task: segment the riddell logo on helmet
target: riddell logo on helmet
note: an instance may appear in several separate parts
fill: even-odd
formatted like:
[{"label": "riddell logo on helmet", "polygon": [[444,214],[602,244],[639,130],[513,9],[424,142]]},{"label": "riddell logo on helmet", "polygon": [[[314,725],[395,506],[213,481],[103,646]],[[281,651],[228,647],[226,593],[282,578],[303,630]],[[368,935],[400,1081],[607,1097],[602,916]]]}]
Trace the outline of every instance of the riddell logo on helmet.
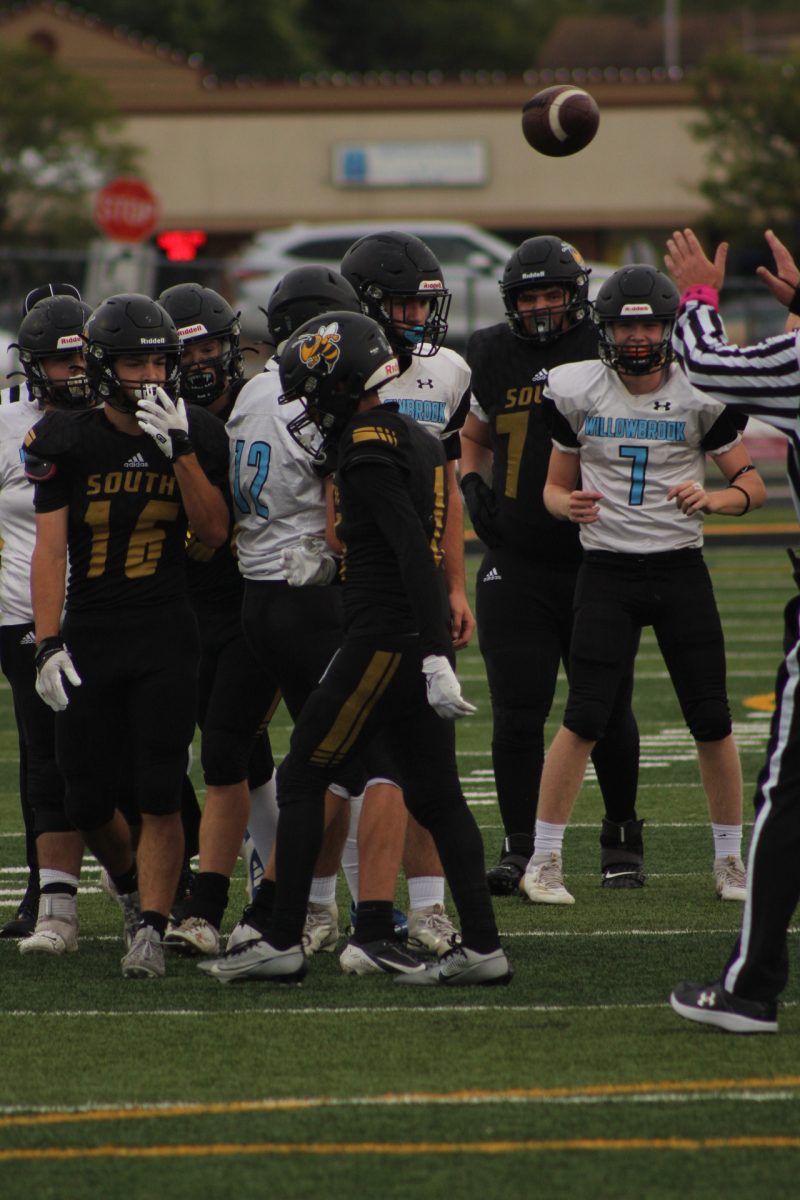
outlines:
[{"label": "riddell logo on helmet", "polygon": [[629,303],[622,306],[620,312],[620,316],[653,315],[653,310],[650,303]]},{"label": "riddell logo on helmet", "polygon": [[194,323],[196,324],[184,327],[178,329],[178,336],[182,341],[192,337],[205,336],[209,333],[207,329],[202,323]]},{"label": "riddell logo on helmet", "polygon": [[79,334],[63,335],[57,339],[56,348],[57,351],[64,351],[74,349],[83,349],[84,343],[82,338]]},{"label": "riddell logo on helmet", "polygon": [[420,291],[443,291],[444,287],[442,282],[438,280],[425,280],[420,283],[419,288]]},{"label": "riddell logo on helmet", "polygon": [[399,364],[396,359],[392,359],[385,363],[383,369],[384,375],[388,378],[396,376],[400,373],[400,369]]},{"label": "riddell logo on helmet", "polygon": [[140,338],[140,345],[164,345],[166,340],[162,335],[161,337],[144,337]]}]

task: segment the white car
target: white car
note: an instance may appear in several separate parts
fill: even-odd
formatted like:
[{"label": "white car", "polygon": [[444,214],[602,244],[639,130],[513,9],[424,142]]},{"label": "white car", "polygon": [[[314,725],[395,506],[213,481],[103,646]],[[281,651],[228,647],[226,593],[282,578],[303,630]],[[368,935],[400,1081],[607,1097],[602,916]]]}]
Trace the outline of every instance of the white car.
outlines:
[{"label": "white car", "polygon": [[[422,239],[431,249],[441,264],[446,286],[452,295],[446,344],[463,352],[469,334],[475,329],[503,320],[504,308],[498,284],[514,245],[474,225],[444,221],[416,222],[387,220],[381,221],[321,224],[299,224],[258,233],[238,256],[230,260],[232,306],[241,311],[244,337],[266,338],[266,319],[259,309],[264,308],[275,285],[288,270],[301,265],[319,264],[338,270],[345,252],[359,238],[369,233],[393,230],[412,233]],[[586,264],[592,267],[590,290],[591,296],[615,268],[602,264]]]}]

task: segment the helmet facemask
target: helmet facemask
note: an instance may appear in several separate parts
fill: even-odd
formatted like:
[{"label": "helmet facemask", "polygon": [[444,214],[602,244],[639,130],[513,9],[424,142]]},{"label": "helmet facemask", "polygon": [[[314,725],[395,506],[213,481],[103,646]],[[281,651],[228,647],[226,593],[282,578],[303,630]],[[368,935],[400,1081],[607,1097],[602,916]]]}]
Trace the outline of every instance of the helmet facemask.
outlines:
[{"label": "helmet facemask", "polygon": [[90,343],[87,356],[87,374],[94,392],[99,402],[105,402],[120,413],[135,414],[139,401],[148,394],[148,389],[155,385],[161,387],[173,401],[177,400],[180,388],[180,351],[169,351],[165,352],[166,364],[166,379],[126,381],[118,376],[114,365],[117,358],[134,356],[135,351],[125,350],[112,354],[104,347],[96,343]]},{"label": "helmet facemask", "polygon": [[[92,394],[85,367],[79,374],[71,374],[65,379],[53,380],[47,374],[44,365],[44,358],[53,358],[57,355],[37,356],[21,348],[18,355],[26,377],[31,398],[41,407],[49,406],[54,408],[66,410],[81,410],[93,406],[96,402]],[[83,340],[79,338],[80,348],[84,347]]]},{"label": "helmet facemask", "polygon": [[[369,284],[365,289],[363,295],[369,314],[383,327],[391,346],[399,353],[416,357],[431,357],[437,353],[447,333],[451,294],[435,281],[423,281],[419,291],[408,294],[389,293],[376,284]],[[405,319],[405,307],[411,303],[422,303],[428,306],[428,314],[424,322]],[[402,307],[402,316],[393,315],[390,309],[391,302]]]},{"label": "helmet facemask", "polygon": [[[223,394],[233,381],[241,377],[243,373],[242,357],[239,352],[238,323],[236,330],[228,335],[210,335],[221,341],[224,348],[220,355],[193,363],[191,366],[181,368],[180,377],[180,393],[187,402],[205,407],[209,406]],[[198,342],[207,339],[191,339],[191,343]],[[183,346],[188,343],[182,338]],[[179,329],[179,336],[184,332]]]}]

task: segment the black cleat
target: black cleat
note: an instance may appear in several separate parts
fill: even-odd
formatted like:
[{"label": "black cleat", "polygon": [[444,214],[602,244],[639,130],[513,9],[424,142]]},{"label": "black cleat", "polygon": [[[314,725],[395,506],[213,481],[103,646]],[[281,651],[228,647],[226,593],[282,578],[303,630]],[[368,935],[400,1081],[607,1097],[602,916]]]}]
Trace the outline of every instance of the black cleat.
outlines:
[{"label": "black cleat", "polygon": [[749,1000],[725,991],[721,980],[707,985],[699,985],[683,982],[675,987],[670,996],[670,1005],[678,1015],[692,1021],[714,1026],[727,1032],[744,1034],[751,1033],[774,1033],[778,1032],[777,1013],[777,1002]]},{"label": "black cleat", "polygon": [[600,838],[601,850],[601,886],[605,888],[626,889],[638,889],[645,886],[646,876],[644,869],[643,841],[642,836],[643,820],[630,820],[620,823],[603,819]]},{"label": "black cleat", "polygon": [[526,834],[514,834],[504,839],[499,862],[487,870],[486,879],[490,894],[498,896],[507,895],[517,895],[531,854],[531,838]]},{"label": "black cleat", "polygon": [[34,932],[37,922],[39,898],[39,885],[29,883],[25,893],[19,905],[15,916],[0,927],[0,938],[15,939],[20,939],[28,937]]}]

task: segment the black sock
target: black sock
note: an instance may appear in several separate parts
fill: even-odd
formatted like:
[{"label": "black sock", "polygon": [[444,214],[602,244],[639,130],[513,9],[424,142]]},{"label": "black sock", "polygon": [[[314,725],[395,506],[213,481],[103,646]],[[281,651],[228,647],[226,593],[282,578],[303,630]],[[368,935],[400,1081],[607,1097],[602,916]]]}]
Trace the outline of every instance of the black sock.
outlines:
[{"label": "black sock", "polygon": [[109,872],[110,877],[115,888],[120,895],[129,894],[135,892],[138,886],[138,880],[135,862],[129,870],[119,875],[114,875]]},{"label": "black sock", "polygon": [[252,903],[249,907],[248,921],[264,933],[268,928],[274,905],[276,888],[275,881],[263,878],[253,897]]},{"label": "black sock", "polygon": [[229,892],[229,880],[225,875],[215,872],[201,871],[194,878],[189,896],[181,905],[181,912],[184,919],[193,916],[200,917],[219,929],[227,905]]},{"label": "black sock", "polygon": [[353,940],[356,944],[363,945],[371,942],[385,940],[391,941],[395,940],[392,901],[364,901],[357,904],[354,926]]},{"label": "black sock", "polygon": [[159,937],[163,939],[166,930],[167,922],[167,917],[158,912],[151,910],[143,910],[141,914],[140,928],[147,926],[152,927],[159,935]]}]

